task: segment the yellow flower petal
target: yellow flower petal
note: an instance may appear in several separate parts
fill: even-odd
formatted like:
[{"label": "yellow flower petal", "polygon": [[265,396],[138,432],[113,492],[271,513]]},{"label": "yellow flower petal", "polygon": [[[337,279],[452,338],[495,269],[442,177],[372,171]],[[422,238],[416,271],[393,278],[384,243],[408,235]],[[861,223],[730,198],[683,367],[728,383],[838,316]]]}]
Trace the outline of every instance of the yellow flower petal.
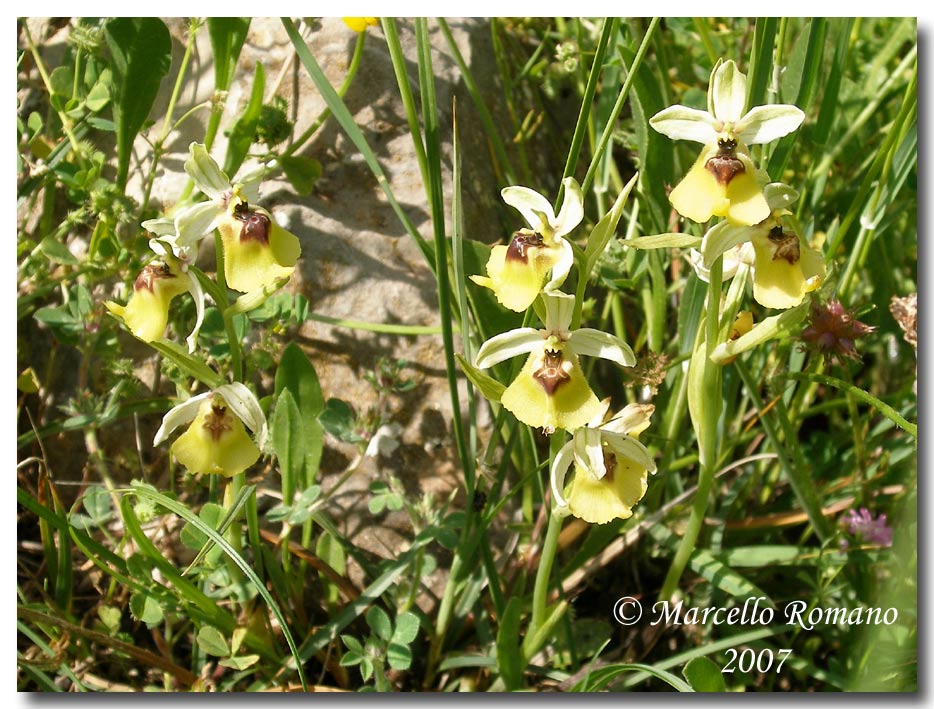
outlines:
[{"label": "yellow flower petal", "polygon": [[225,276],[228,286],[234,290],[246,293],[255,291],[272,284],[278,279],[290,276],[301,253],[300,243],[296,236],[278,226],[264,210],[247,208],[235,208],[234,213],[223,218],[219,226],[224,248]]},{"label": "yellow flower petal", "polygon": [[188,277],[161,263],[148,264],[141,272],[134,283],[133,293],[125,307],[111,301],[105,302],[105,306],[113,314],[122,319],[127,328],[138,338],[146,342],[150,342],[163,337],[168,321],[168,312],[171,301],[175,296],[187,291],[190,285]]},{"label": "yellow flower petal", "polygon": [[731,223],[739,225],[755,225],[768,218],[771,212],[767,202],[755,176],[754,165],[749,161],[746,172],[737,175],[732,179],[727,187],[726,194],[729,205],[727,212],[718,216],[726,216]]},{"label": "yellow flower petal", "polygon": [[247,433],[243,424],[237,416],[233,415],[222,398],[215,395],[202,403],[197,415],[188,430],[176,440],[171,449],[176,458],[191,473],[219,474],[229,477],[242,472],[254,464],[260,456],[260,451]]},{"label": "yellow flower petal", "polygon": [[756,301],[767,308],[784,309],[794,307],[801,303],[806,293],[819,286],[825,274],[823,259],[820,254],[801,242],[797,236],[786,233],[783,240],[771,239],[768,232],[761,232],[752,237],[756,254],[754,286],[753,294]]},{"label": "yellow flower petal", "polygon": [[699,223],[705,223],[713,216],[727,217],[731,223],[739,225],[754,225],[768,218],[771,212],[755,176],[755,167],[741,144],[729,149],[721,149],[716,143],[706,147],[683,180],[672,191],[669,198],[673,207],[683,216]]},{"label": "yellow flower petal", "polygon": [[377,17],[342,17],[343,21],[348,28],[359,33],[364,32],[368,26],[373,26],[377,25]]},{"label": "yellow flower petal", "polygon": [[593,524],[603,524],[616,519],[628,519],[632,514],[632,507],[641,500],[647,489],[647,471],[628,459],[617,458],[613,469],[608,468],[605,476],[598,481],[587,470],[577,469],[566,496],[570,510],[573,515]]},{"label": "yellow flower petal", "polygon": [[500,402],[522,422],[535,428],[573,430],[588,423],[600,409],[600,402],[590,388],[581,370],[577,356],[565,348],[557,361],[542,351],[531,354],[514,382],[504,392]]},{"label": "yellow flower petal", "polygon": [[529,308],[543,288],[549,272],[560,259],[561,249],[559,245],[548,246],[541,243],[541,239],[530,233],[519,232],[513,239],[509,247],[501,245],[492,248],[487,265],[488,281],[480,277],[473,277],[474,282],[492,289],[498,300],[504,307],[517,312],[523,312]]}]

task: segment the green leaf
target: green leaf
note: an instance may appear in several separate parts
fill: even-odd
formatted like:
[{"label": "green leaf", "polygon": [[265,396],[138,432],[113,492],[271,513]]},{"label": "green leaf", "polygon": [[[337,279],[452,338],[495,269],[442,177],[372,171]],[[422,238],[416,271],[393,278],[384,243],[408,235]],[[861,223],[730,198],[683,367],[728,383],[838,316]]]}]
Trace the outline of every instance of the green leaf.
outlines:
[{"label": "green leaf", "polygon": [[[49,80],[52,96],[66,99],[70,99],[72,95],[74,77],[74,73],[71,67],[67,66],[59,66],[54,69],[49,76]],[[60,102],[59,107],[64,105],[64,102]]]},{"label": "green leaf", "polygon": [[217,663],[221,666],[237,670],[243,670],[247,669],[256,663],[260,658],[261,656],[254,654],[235,657],[229,657],[221,660]]},{"label": "green leaf", "polygon": [[584,253],[584,270],[585,277],[589,277],[597,261],[604,251],[607,245],[616,232],[618,224],[629,196],[638,178],[638,172],[629,181],[620,193],[613,206],[597,224],[589,235]]},{"label": "green leaf", "polygon": [[[201,531],[198,527],[190,523],[186,523],[182,528],[179,534],[179,539],[187,548],[197,551],[201,549],[209,540],[208,536]],[[212,528],[216,530],[219,526],[225,512],[224,508],[220,505],[208,502],[204,504],[198,514],[199,519]]]},{"label": "green leaf", "polygon": [[305,456],[305,435],[303,421],[290,391],[285,389],[277,400],[272,423],[272,440],[278,460],[283,481],[282,486],[284,504],[292,504],[292,497],[302,478]]},{"label": "green leaf", "polygon": [[89,516],[96,522],[100,522],[106,520],[112,513],[112,499],[107,489],[99,485],[91,485],[86,490],[82,498],[83,505]]},{"label": "green leaf", "polygon": [[506,386],[494,379],[483,371],[475,367],[468,362],[459,354],[455,354],[457,361],[465,375],[487,400],[496,403],[500,402]]},{"label": "green leaf", "polygon": [[501,676],[508,691],[512,691],[521,687],[522,672],[524,668],[519,643],[519,629],[521,618],[522,604],[520,598],[514,596],[509,599],[498,629],[496,639],[496,656]]},{"label": "green leaf", "polygon": [[234,175],[242,164],[254,140],[257,126],[262,107],[262,101],[265,88],[265,73],[262,63],[256,62],[251,95],[246,107],[230,131],[224,166],[224,172],[228,175]]},{"label": "green leaf", "polygon": [[325,430],[339,440],[349,443],[361,442],[365,439],[355,431],[356,421],[356,416],[351,406],[343,400],[335,398],[329,398],[325,409],[320,415],[318,419]]},{"label": "green leaf", "polygon": [[103,28],[110,53],[110,66],[113,78],[113,110],[114,122],[117,128],[117,147],[118,161],[117,184],[121,190],[125,189],[133,141],[145,122],[155,99],[163,76],[168,72],[171,62],[171,39],[168,29],[160,19],[151,17],[122,18],[109,19]]},{"label": "green leaf", "polygon": [[252,18],[226,17],[209,18],[206,22],[211,44],[215,78],[215,88],[224,91],[229,89],[238,61],[241,50],[249,29]]},{"label": "green leaf", "polygon": [[98,615],[110,633],[114,633],[119,629],[122,617],[122,613],[119,608],[111,606],[100,606],[98,609]]},{"label": "green leaf", "polygon": [[349,635],[341,635],[341,638],[347,648],[352,652],[362,655],[364,651],[361,643],[356,637]]},{"label": "green leaf", "polygon": [[93,112],[101,111],[110,101],[110,97],[109,72],[107,72],[107,77],[102,76],[92,88],[85,99],[85,103],[88,109]]},{"label": "green leaf", "polygon": [[[340,543],[329,532],[325,531],[318,538],[315,548],[316,555],[342,577],[346,571],[346,554]],[[340,591],[336,584],[330,581],[324,574],[319,572],[319,576],[326,587],[327,599],[330,604],[336,604],[339,599]]]},{"label": "green leaf", "polygon": [[622,663],[605,666],[590,673],[573,687],[571,691],[580,692],[596,692],[604,689],[619,676],[627,672],[639,672],[654,676],[667,683],[679,692],[695,692],[691,686],[676,676],[662,669],[639,663]]},{"label": "green leaf", "polygon": [[392,642],[408,645],[412,643],[417,636],[419,630],[420,624],[418,617],[414,613],[408,612],[403,612],[396,617],[396,626],[391,638]]},{"label": "green leaf", "polygon": [[706,657],[696,657],[688,662],[682,670],[682,674],[694,690],[698,692],[726,692],[726,685],[721,670],[713,661]]},{"label": "green leaf", "polygon": [[324,436],[324,428],[318,418],[325,409],[325,404],[316,370],[311,362],[300,346],[293,341],[288,344],[283,352],[275,377],[275,392],[278,397],[285,389],[290,392],[300,413],[306,437],[305,446],[305,474],[304,483],[309,484],[315,480],[323,450]]},{"label": "green leaf", "polygon": [[163,611],[157,600],[150,595],[144,592],[138,592],[131,595],[129,606],[133,617],[151,626],[161,623],[164,617]]},{"label": "green leaf", "polygon": [[368,625],[373,632],[381,639],[388,642],[392,636],[392,627],[390,619],[387,613],[381,607],[374,606],[367,610],[365,617]]},{"label": "green leaf", "polygon": [[392,642],[387,647],[387,659],[390,666],[396,670],[406,670],[410,668],[412,661],[412,653],[408,646]]},{"label": "green leaf", "polygon": [[320,162],[312,158],[300,156],[286,156],[279,159],[286,177],[295,190],[300,195],[306,195],[310,193],[322,172],[322,166]]},{"label": "green leaf", "polygon": [[164,339],[147,343],[174,363],[183,371],[205,384],[208,388],[213,389],[223,384],[223,379],[201,360],[190,354],[177,343]]},{"label": "green leaf", "polygon": [[226,657],[231,653],[225,636],[216,628],[207,624],[199,629],[196,638],[198,646],[207,654],[222,657]]}]

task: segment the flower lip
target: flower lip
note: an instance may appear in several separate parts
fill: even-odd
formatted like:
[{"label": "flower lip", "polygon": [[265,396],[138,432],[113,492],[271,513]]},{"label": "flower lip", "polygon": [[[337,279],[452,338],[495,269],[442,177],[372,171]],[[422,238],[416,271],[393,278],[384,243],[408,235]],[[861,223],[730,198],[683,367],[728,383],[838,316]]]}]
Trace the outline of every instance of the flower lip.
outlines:
[{"label": "flower lip", "polygon": [[797,235],[790,233],[785,233],[780,224],[775,226],[769,231],[768,238],[771,243],[775,245],[775,249],[772,257],[772,261],[781,259],[787,261],[790,265],[794,265],[799,261],[801,252],[799,239]]},{"label": "flower lip", "polygon": [[516,261],[527,263],[530,255],[528,249],[535,248],[539,248],[544,246],[544,240],[541,234],[524,229],[516,232],[507,249],[505,257],[507,261]]},{"label": "flower lip", "polygon": [[233,217],[243,224],[239,238],[241,242],[253,240],[265,245],[269,244],[270,219],[265,214],[250,209],[247,202],[240,202],[234,208]]},{"label": "flower lip", "polygon": [[705,169],[712,173],[720,185],[728,185],[736,176],[745,172],[745,165],[736,155],[737,141],[733,139],[719,139],[717,153],[705,162]]},{"label": "flower lip", "polygon": [[552,350],[546,348],[544,352],[543,363],[532,375],[550,397],[559,387],[570,381],[570,375],[567,370],[563,354],[560,349]]},{"label": "flower lip", "polygon": [[156,280],[167,278],[175,278],[168,264],[164,263],[153,263],[149,264],[142,269],[134,283],[134,291],[148,290],[153,294]]}]

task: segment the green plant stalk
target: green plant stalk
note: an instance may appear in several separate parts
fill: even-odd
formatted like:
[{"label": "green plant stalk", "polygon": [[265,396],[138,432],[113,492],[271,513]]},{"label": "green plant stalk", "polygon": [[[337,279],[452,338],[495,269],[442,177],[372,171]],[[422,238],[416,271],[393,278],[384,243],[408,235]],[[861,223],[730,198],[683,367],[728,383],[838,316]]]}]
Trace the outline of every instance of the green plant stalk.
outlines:
[{"label": "green plant stalk", "polygon": [[[53,94],[50,77],[35,45],[28,27],[28,23],[22,23],[27,46],[32,56],[36,66],[50,99]],[[60,120],[64,132],[75,154],[85,168],[86,162],[83,151],[80,149],[80,145],[74,133],[71,119],[62,111],[56,109],[56,113]]]},{"label": "green plant stalk", "polygon": [[221,298],[223,302],[217,304],[221,311],[231,356],[231,381],[242,381],[242,345],[237,335],[229,309],[229,300],[227,294],[227,288],[225,272],[225,261],[223,243],[220,234],[215,231],[215,244],[217,293]]},{"label": "green plant stalk", "polygon": [[722,255],[715,260],[710,270],[707,300],[705,330],[698,328],[698,337],[704,337],[702,348],[695,349],[694,358],[702,358],[701,393],[703,412],[702,420],[693,420],[694,427],[698,434],[699,458],[699,478],[688,524],[674,557],[659,594],[659,600],[666,601],[672,597],[697,542],[709,502],[717,461],[718,426],[722,405],[722,371],[719,365],[710,360],[709,355],[719,343],[720,300],[722,287]]},{"label": "green plant stalk", "polygon": [[[808,516],[812,526],[820,539],[824,542],[832,536],[833,531],[823,515],[819,499],[807,471],[789,459],[787,450],[781,443],[776,429],[769,415],[760,415],[760,420],[779,461],[781,468],[789,481],[795,494]],[[744,384],[747,394],[758,411],[763,412],[764,405],[756,387],[756,383],[741,360],[737,360],[734,365]],[[782,415],[787,423],[787,412],[780,398],[773,409]],[[800,456],[796,440],[790,438],[786,443]],[[788,378],[798,378],[794,375],[815,376],[802,373],[787,373]],[[787,428],[790,432],[790,423]]]},{"label": "green plant stalk", "polygon": [[833,387],[850,394],[873,407],[880,413],[917,440],[917,425],[909,422],[892,407],[863,390],[838,378],[817,373],[808,372],[786,373],[786,378],[801,380]]},{"label": "green plant stalk", "polygon": [[[225,511],[230,509],[235,503],[245,483],[245,473],[239,473],[230,479],[225,489],[223,506]],[[230,545],[239,555],[242,551],[242,525],[240,515],[231,521],[225,536]],[[239,568],[232,558],[225,555],[231,582],[239,585],[244,578]]]},{"label": "green plant stalk", "polygon": [[[583,95],[581,106],[568,154],[563,173],[564,179],[575,174],[582,146],[591,117],[591,112],[594,102],[594,97],[602,70],[605,56],[611,40],[617,33],[619,19],[615,18],[604,18],[600,36],[595,52],[588,79]],[[563,181],[556,198],[556,204],[560,203],[563,196]]]},{"label": "green plant stalk", "polygon": [[[917,64],[906,91],[901,108],[887,136],[884,146],[877,155],[851,207],[834,236],[835,245],[842,241],[842,236],[859,212],[874,218],[878,202],[888,177],[896,150],[904,135],[905,131],[916,115],[917,109]],[[861,229],[851,256],[842,275],[838,291],[840,299],[845,301],[858,269],[863,267],[875,230],[873,226]],[[865,196],[874,181],[876,172],[880,172],[873,197],[867,208],[864,202]],[[836,247],[827,253],[832,256]]]},{"label": "green plant stalk", "polygon": [[163,154],[163,147],[168,136],[173,128],[172,119],[177,101],[182,89],[183,82],[191,56],[197,31],[201,21],[197,19],[190,19],[189,24],[189,31],[185,49],[176,78],[166,111],[162,129],[153,147],[153,158],[147,181],[143,199],[138,213],[142,216],[146,211],[150,200],[151,192],[154,182],[157,166]]},{"label": "green plant stalk", "polygon": [[[358,71],[362,59],[366,36],[367,32],[359,32],[357,36],[357,40],[348,70],[341,85],[337,90],[337,95],[342,98],[346,95]],[[295,154],[317,131],[331,115],[331,109],[325,108],[307,130],[287,147],[280,157],[287,157]]]},{"label": "green plant stalk", "polygon": [[[542,626],[546,618],[548,591],[558,547],[558,540],[563,522],[564,514],[556,513],[552,507],[545,538],[543,543],[533,589],[532,608],[532,614],[527,633],[526,638],[532,638]],[[550,463],[553,464],[554,459],[558,452],[564,444],[564,435],[556,433],[550,437]],[[527,655],[526,660],[531,656]]]},{"label": "green plant stalk", "polygon": [[418,119],[418,113],[406,68],[406,62],[399,39],[397,26],[393,17],[383,17],[381,22],[400,94],[413,143],[423,183],[427,190],[430,184],[425,147]]},{"label": "green plant stalk", "polygon": [[483,99],[482,94],[476,82],[455,41],[445,20],[439,17],[437,22],[446,41],[470,96],[474,103],[485,131],[492,144],[495,155],[500,162],[507,182],[514,184],[516,180],[514,171],[492,117]]},{"label": "green plant stalk", "polygon": [[652,37],[659,22],[659,17],[654,17],[651,21],[631,65],[627,71],[627,75],[596,148],[591,162],[582,185],[582,191],[585,195],[591,186],[597,169],[615,127],[616,122],[633,83],[635,76],[639,69],[650,44]]},{"label": "green plant stalk", "polygon": [[401,223],[414,241],[431,269],[435,269],[435,257],[411,220],[398,202],[380,165],[346,106],[330,84],[290,18],[280,18],[300,60],[341,127],[360,152]]}]

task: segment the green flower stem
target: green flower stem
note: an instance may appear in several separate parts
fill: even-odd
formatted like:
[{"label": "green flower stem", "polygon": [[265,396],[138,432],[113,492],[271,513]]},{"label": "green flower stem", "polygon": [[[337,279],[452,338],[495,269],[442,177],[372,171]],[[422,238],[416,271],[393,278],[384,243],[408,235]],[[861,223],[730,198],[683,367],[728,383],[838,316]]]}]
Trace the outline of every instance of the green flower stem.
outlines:
[{"label": "green flower stem", "polygon": [[[602,27],[586,87],[582,98],[581,107],[565,166],[563,174],[564,178],[574,176],[582,145],[590,122],[591,110],[594,104],[594,97],[602,70],[608,46],[618,31],[618,18],[604,18]],[[562,181],[555,204],[560,204],[563,194],[564,187]]]},{"label": "green flower stem", "polygon": [[[787,410],[780,397],[771,411],[763,416],[764,404],[759,394],[757,385],[741,360],[737,360],[734,365],[753,404],[760,413],[760,421],[778,458],[781,467],[802,507],[822,542],[833,536],[833,530],[823,514],[819,498],[788,419]],[[784,446],[781,441],[773,420],[773,414],[778,417],[786,437]],[[795,375],[813,376],[805,373],[787,373],[788,378],[800,378]],[[790,449],[795,460],[789,459],[789,449]]]},{"label": "green flower stem", "polygon": [[236,334],[232,316],[229,311],[229,300],[227,294],[227,287],[225,275],[225,264],[223,244],[221,236],[215,231],[216,276],[217,284],[217,293],[224,303],[216,303],[221,312],[231,356],[231,381],[242,381],[242,345]]},{"label": "green flower stem", "polygon": [[616,124],[617,119],[622,109],[636,75],[651,42],[652,37],[659,22],[658,17],[652,19],[631,65],[628,69],[626,78],[607,121],[605,128],[598,143],[584,180],[581,186],[583,194],[587,193],[593,181],[595,174]]},{"label": "green flower stem", "polygon": [[189,22],[189,29],[187,42],[170,99],[167,107],[162,129],[157,140],[153,145],[153,158],[139,212],[140,216],[144,214],[148,206],[158,164],[164,152],[164,144],[171,131],[175,126],[171,123],[177,101],[182,89],[184,79],[191,56],[197,31],[203,21],[197,18],[192,18]]},{"label": "green flower stem", "polygon": [[[239,473],[230,479],[225,489],[223,506],[225,511],[230,509],[235,503],[245,483],[245,473]],[[242,526],[239,517],[232,520],[225,534],[226,539],[238,554],[242,552]],[[235,584],[241,583],[244,577],[240,569],[230,556],[224,555],[226,561],[231,582]]]},{"label": "green flower stem", "polygon": [[691,410],[694,427],[698,437],[699,457],[699,478],[687,528],[673,559],[659,595],[659,600],[669,600],[672,596],[694,549],[702,527],[712,488],[717,460],[718,426],[722,404],[722,371],[720,366],[710,360],[709,355],[719,343],[720,301],[722,286],[722,255],[711,266],[709,278],[705,329],[698,329],[698,337],[704,337],[704,341],[695,351],[692,366],[703,367],[700,377],[700,399]]},{"label": "green flower stem", "polygon": [[[357,40],[350,64],[341,86],[337,90],[337,95],[343,98],[349,89],[359,68],[363,54],[366,32],[359,32],[357,36]],[[287,147],[280,157],[287,157],[295,154],[317,131],[331,114],[330,108],[325,108],[307,130]]]},{"label": "green flower stem", "polygon": [[438,17],[437,22],[446,41],[469,94],[473,101],[478,113],[485,132],[489,138],[497,159],[501,164],[506,180],[511,184],[515,183],[515,174],[494,121],[483,99],[482,93],[460,51],[456,44],[445,19]]},{"label": "green flower stem", "polygon": [[[527,633],[526,638],[532,638],[542,626],[546,619],[547,603],[548,592],[553,568],[558,547],[558,541],[564,518],[562,514],[552,511],[550,515],[544,543],[543,543],[534,584],[532,603],[532,614]],[[552,461],[556,452],[563,444],[562,436],[552,435]],[[525,655],[529,658],[530,654]]]}]

